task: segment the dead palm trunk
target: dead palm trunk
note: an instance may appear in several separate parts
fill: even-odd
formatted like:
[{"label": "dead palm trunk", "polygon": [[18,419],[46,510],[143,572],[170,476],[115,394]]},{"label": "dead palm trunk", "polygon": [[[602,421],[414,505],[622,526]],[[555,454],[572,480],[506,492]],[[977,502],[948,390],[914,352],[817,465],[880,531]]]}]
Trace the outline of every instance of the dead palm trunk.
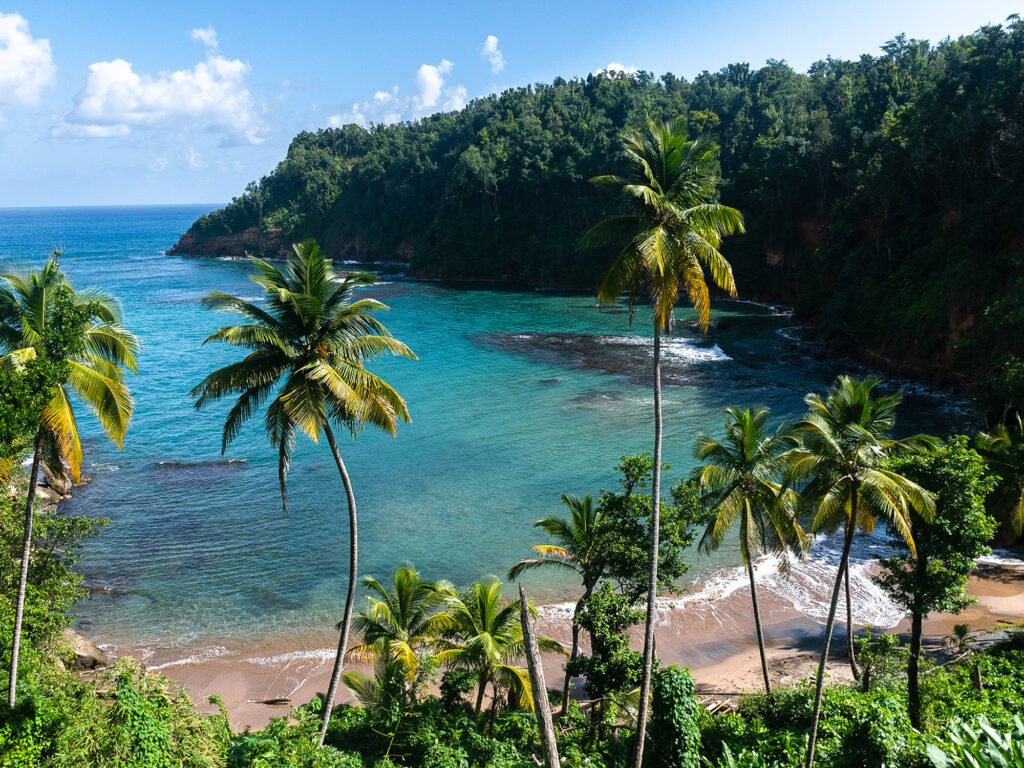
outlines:
[{"label": "dead palm trunk", "polygon": [[852,617],[852,608],[849,565],[849,561],[847,561],[844,576],[846,604],[846,625],[848,652],[849,660],[853,677],[855,681],[859,681],[860,677],[860,672],[856,660],[854,641],[854,635]]},{"label": "dead palm trunk", "polygon": [[759,612],[759,609],[753,565],[748,555],[747,562],[747,567],[750,583],[754,619],[760,655],[762,670],[766,693],[769,698],[771,697],[771,689],[766,657],[765,645],[763,635]]},{"label": "dead palm trunk", "polygon": [[660,479],[662,459],[662,415],[660,361],[660,338],[661,328],[656,315],[654,323],[653,356],[654,379],[655,439],[653,460],[651,534],[647,604],[643,665],[637,719],[637,737],[633,760],[633,768],[642,768],[644,746],[649,710],[649,701],[653,659],[654,633],[660,527]]},{"label": "dead palm trunk", "polygon": [[840,592],[843,584],[845,569],[848,563],[849,555],[856,529],[857,496],[858,490],[855,482],[852,492],[852,514],[848,520],[844,540],[844,545],[831,600],[817,673],[816,688],[811,727],[805,764],[806,768],[811,768],[813,764],[817,733],[820,717],[825,671]]},{"label": "dead palm trunk", "polygon": [[340,632],[339,644],[330,682],[325,700],[319,737],[319,744],[323,746],[342,672],[343,662],[349,639],[351,618],[355,601],[358,567],[358,542],[357,509],[350,478],[341,456],[333,433],[329,425],[325,422],[324,430],[345,489],[349,516],[350,550],[349,580],[347,596]]},{"label": "dead palm trunk", "polygon": [[37,435],[34,444],[33,460],[27,495],[23,542],[23,551],[21,563],[12,646],[8,701],[10,707],[15,706],[19,656],[28,573],[31,551],[34,502],[40,466],[42,437],[42,430]]},{"label": "dead palm trunk", "polygon": [[[519,588],[521,603],[521,621],[527,658],[527,664],[533,691],[534,707],[537,718],[546,768],[560,768],[560,763],[541,659],[524,589],[521,584]],[[574,630],[574,646],[576,633]]]}]

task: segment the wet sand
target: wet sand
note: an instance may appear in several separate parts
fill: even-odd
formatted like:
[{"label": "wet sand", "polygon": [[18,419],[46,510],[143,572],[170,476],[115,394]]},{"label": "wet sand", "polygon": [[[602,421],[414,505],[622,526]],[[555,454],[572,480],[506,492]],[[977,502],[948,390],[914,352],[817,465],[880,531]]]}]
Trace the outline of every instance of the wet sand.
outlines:
[{"label": "wet sand", "polygon": [[[125,649],[153,669],[182,684],[203,711],[213,711],[205,701],[211,694],[219,694],[227,705],[235,729],[264,727],[270,717],[287,715],[289,705],[301,705],[328,687],[337,635],[326,632],[255,641],[248,645],[210,645],[190,659],[167,659],[159,652]],[[722,699],[762,688],[763,682],[751,618],[749,587],[735,589],[721,599],[692,602],[668,601],[660,607],[655,650],[664,663],[690,666],[700,694]],[[981,565],[970,580],[969,593],[979,600],[956,617],[937,613],[925,621],[926,647],[941,649],[954,624],[968,623],[972,631],[988,630],[1000,622],[1024,622],[1024,565]],[[784,599],[759,589],[772,683],[788,684],[813,675],[824,628]],[[541,611],[540,631],[568,645],[570,639],[567,610],[551,606]],[[850,676],[845,659],[845,627],[837,621],[829,674],[834,678]],[[560,657],[545,655],[546,682],[549,688],[561,688],[563,671]],[[909,630],[909,620],[885,631],[901,633]],[[634,647],[642,647],[640,627],[633,630]],[[260,702],[285,698],[289,702],[271,706]],[[347,691],[341,688],[339,701],[351,700]]]}]

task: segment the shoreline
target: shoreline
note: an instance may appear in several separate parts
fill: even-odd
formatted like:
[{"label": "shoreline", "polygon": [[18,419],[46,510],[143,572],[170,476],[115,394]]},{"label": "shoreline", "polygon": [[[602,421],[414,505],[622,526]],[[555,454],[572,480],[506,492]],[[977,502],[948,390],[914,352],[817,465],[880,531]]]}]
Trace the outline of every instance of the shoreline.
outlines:
[{"label": "shoreline", "polygon": [[[333,665],[337,634],[323,631],[184,649],[117,648],[118,655],[131,657],[182,685],[200,711],[216,711],[206,700],[212,694],[220,695],[230,713],[234,730],[265,727],[271,717],[281,717],[326,689]],[[758,651],[749,614],[749,588],[739,587],[722,596],[687,602],[686,597],[660,602],[656,652],[663,663],[690,667],[699,695],[732,701],[742,693],[759,690],[763,685]],[[925,650],[933,652],[942,649],[955,624],[967,623],[973,633],[990,630],[1000,623],[1024,622],[1024,563],[982,562],[971,576],[967,592],[979,601],[958,615],[934,614],[925,621]],[[815,673],[824,625],[806,615],[789,602],[766,590],[761,602],[770,675],[774,684],[792,684]],[[571,639],[567,612],[551,605],[540,606],[539,631],[565,644]],[[845,660],[845,630],[837,620],[829,671],[832,678],[847,679],[851,675]],[[544,654],[544,667],[548,688],[559,688],[564,673],[560,656]],[[904,635],[909,629],[909,619],[905,618],[885,631]],[[634,647],[642,647],[642,625],[631,631]],[[339,703],[352,700],[347,690],[339,691]]]}]

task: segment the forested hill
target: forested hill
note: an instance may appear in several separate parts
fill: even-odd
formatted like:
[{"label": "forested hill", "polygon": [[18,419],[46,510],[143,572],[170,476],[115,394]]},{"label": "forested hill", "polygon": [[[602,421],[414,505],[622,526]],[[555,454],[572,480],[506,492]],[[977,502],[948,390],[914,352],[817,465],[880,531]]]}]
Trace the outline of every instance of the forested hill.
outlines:
[{"label": "forested hill", "polygon": [[741,63],[687,80],[669,74],[597,75],[516,89],[475,100],[459,112],[439,114],[414,122],[366,129],[353,125],[297,135],[280,165],[225,208],[199,219],[176,247],[177,253],[274,253],[293,241],[313,236],[336,258],[409,260],[411,274],[427,277],[499,281],[527,286],[592,289],[609,255],[581,252],[575,246],[586,226],[616,209],[621,201],[587,183],[590,177],[620,168],[617,139],[620,129],[653,118],[683,117],[691,134],[708,133],[721,145],[722,200],[744,211],[749,234],[728,240],[724,252],[733,262],[741,295],[795,302],[800,318],[818,324],[829,336],[924,373],[982,378],[1005,352],[1024,353],[1024,258],[1021,184],[1024,179],[1024,24],[1013,18],[1006,25],[935,45],[896,37],[879,56],[863,55],[858,61],[821,60],[804,75],[776,60],[757,70]]}]

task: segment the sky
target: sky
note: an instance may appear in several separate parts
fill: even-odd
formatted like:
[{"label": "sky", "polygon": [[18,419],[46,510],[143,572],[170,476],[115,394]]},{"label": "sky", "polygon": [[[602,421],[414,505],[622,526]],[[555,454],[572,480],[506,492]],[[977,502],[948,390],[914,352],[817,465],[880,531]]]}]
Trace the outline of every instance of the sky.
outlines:
[{"label": "sky", "polygon": [[295,133],[351,123],[387,123],[460,107],[471,99],[509,88],[608,69],[641,70],[687,77],[740,61],[759,67],[768,59],[785,60],[801,72],[825,56],[848,59],[871,53],[899,33],[934,42],[1001,22],[1021,8],[1000,0],[862,0],[858,2],[715,0],[642,3],[583,0],[439,2],[352,2],[348,0],[248,0],[244,3],[180,0],[169,2],[45,2],[0,0],[0,207],[78,205],[224,203],[276,166]]}]

